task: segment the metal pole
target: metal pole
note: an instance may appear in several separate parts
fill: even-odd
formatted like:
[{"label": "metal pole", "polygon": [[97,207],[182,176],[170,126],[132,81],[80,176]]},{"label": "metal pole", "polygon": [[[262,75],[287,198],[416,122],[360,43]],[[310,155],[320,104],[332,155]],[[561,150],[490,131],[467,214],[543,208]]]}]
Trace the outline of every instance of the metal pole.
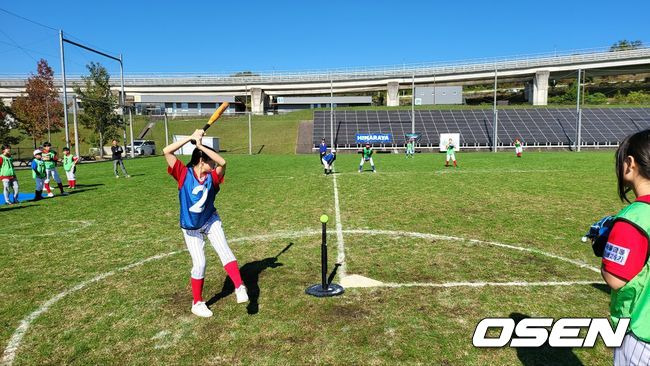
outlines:
[{"label": "metal pole", "polygon": [[248,87],[246,84],[245,99],[245,110],[248,115],[248,130],[249,142],[248,140],[249,148],[249,155],[252,155],[252,117],[250,111],[247,111],[248,91]]},{"label": "metal pole", "polygon": [[252,155],[252,117],[250,112],[248,112],[248,123],[249,141],[249,155]]},{"label": "metal pole", "polygon": [[63,32],[61,29],[59,33],[60,47],[60,53],[62,73],[63,89],[63,100],[64,120],[65,132],[66,146],[69,147],[69,139],[68,122],[67,99],[67,87],[65,71],[65,61],[63,39]]},{"label": "metal pole", "polygon": [[[123,68],[123,61],[122,54],[119,55],[120,72],[120,76],[121,96],[120,101],[123,121],[124,123],[124,130],[123,135],[124,141],[124,145],[127,146],[127,129],[125,115],[125,93],[124,89]],[[131,131],[131,158],[135,157],[134,156],[133,135]],[[132,125],[131,130],[132,132]]]},{"label": "metal pole", "polygon": [[436,105],[436,75],[434,71],[433,78],[433,105]]},{"label": "metal pole", "polygon": [[134,136],[133,127],[132,112],[132,108],[130,107],[128,107],[129,115],[129,127],[130,131],[131,149],[131,158],[134,158],[135,155],[134,150]]},{"label": "metal pole", "polygon": [[578,153],[580,151],[581,129],[581,116],[580,99],[581,95],[580,94],[580,89],[581,69],[578,69],[577,83],[576,94],[577,92],[576,104],[577,120],[576,137],[575,148]]},{"label": "metal pole", "polygon": [[168,123],[168,119],[166,111],[164,113],[164,122],[165,134],[166,146],[169,145],[169,140]]},{"label": "metal pole", "polygon": [[49,113],[49,106],[48,99],[46,96],[45,100],[46,108],[46,112],[48,128],[48,141],[51,142],[51,125]]},{"label": "metal pole", "polygon": [[321,285],[323,290],[327,290],[327,266],[328,268],[327,259],[327,247],[326,236],[327,238],[326,231],[326,223],[322,223],[322,238],[321,253],[322,281]]},{"label": "metal pole", "polygon": [[412,80],[412,106],[411,125],[411,133],[414,134],[415,132],[415,112],[414,108],[415,104],[415,92],[414,79],[414,75],[413,73]]},{"label": "metal pole", "polygon": [[498,130],[498,122],[497,99],[497,67],[495,63],[494,82],[494,92],[493,103],[494,127],[493,136],[494,140],[493,145],[493,151],[497,153],[497,146],[498,140],[497,136]]},{"label": "metal pole", "polygon": [[77,109],[77,96],[75,95],[73,99],[73,125],[75,137],[75,156],[80,157],[79,135],[78,130]]},{"label": "metal pole", "polygon": [[333,80],[334,79],[330,78],[330,87],[331,91],[330,100],[330,145],[332,149],[335,149],[334,142],[334,131],[333,126],[334,120],[334,116],[333,111],[334,113],[333,106]]}]

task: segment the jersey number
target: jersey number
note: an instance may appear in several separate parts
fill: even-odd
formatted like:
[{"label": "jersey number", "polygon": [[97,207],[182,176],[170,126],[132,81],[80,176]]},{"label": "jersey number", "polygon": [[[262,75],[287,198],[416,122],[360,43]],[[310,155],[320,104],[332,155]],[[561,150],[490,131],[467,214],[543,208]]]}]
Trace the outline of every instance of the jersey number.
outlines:
[{"label": "jersey number", "polygon": [[189,211],[193,213],[199,213],[203,212],[205,203],[207,199],[208,195],[208,190],[204,185],[200,185],[195,187],[192,192],[193,195],[197,195],[202,192],[202,195],[200,199],[193,205],[189,208]]}]

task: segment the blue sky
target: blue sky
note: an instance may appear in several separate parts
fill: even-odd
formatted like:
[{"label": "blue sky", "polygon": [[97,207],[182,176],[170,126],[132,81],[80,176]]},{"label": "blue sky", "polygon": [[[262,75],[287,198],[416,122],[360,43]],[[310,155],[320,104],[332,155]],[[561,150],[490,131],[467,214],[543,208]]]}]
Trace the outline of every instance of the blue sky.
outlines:
[{"label": "blue sky", "polygon": [[[620,39],[641,40],[650,44],[650,28],[646,20],[650,10],[650,1],[607,2],[603,1],[389,1],[252,1],[238,2],[209,1],[203,2],[155,1],[38,1],[0,1],[1,8],[57,29],[62,29],[74,39],[112,53],[124,55],[126,73],[213,72],[302,70],[365,66],[394,65],[526,54],[608,46]],[[38,26],[0,11],[0,74],[25,74],[35,70],[36,58],[46,58],[57,74],[60,69],[58,35],[56,31]],[[66,71],[79,74],[85,71],[84,65],[90,61],[101,61],[112,73],[119,70],[113,62],[71,47],[66,47]]]}]

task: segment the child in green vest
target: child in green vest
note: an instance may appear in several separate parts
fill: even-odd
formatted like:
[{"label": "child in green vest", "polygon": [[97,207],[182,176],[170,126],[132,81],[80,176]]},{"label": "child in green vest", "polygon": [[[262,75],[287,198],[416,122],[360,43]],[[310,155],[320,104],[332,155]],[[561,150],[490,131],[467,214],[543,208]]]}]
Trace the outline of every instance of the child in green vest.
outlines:
[{"label": "child in green vest", "polygon": [[[614,365],[646,364],[650,363],[650,272],[648,240],[650,232],[650,129],[629,136],[621,143],[616,153],[616,172],[618,180],[618,193],[621,200],[630,204],[612,217],[608,226],[612,229],[601,231],[601,236],[593,238],[594,250],[597,256],[602,256],[602,265],[601,272],[605,281],[612,288],[610,306],[611,320],[616,327],[622,318],[630,318],[626,335],[621,346],[614,350]],[[628,195],[631,191],[637,199],[630,203]]]},{"label": "child in green vest", "polygon": [[65,195],[61,179],[56,169],[56,165],[58,160],[57,152],[51,150],[51,145],[48,141],[43,144],[42,156],[42,160],[44,164],[46,172],[46,177],[44,181],[45,188],[48,193],[48,197],[53,197],[54,195],[51,190],[50,185],[50,177],[56,182],[61,194],[61,195]]},{"label": "child in green vest", "polygon": [[457,162],[455,156],[455,146],[452,139],[450,137],[446,146],[446,162],[445,167],[449,167],[449,161],[452,160],[453,162],[454,167],[457,167]]},{"label": "child in green vest", "polygon": [[409,157],[412,158],[414,157],[414,149],[415,143],[413,138],[409,138],[407,141],[406,148],[406,157],[409,158]]},{"label": "child in green vest", "polygon": [[516,155],[518,158],[522,158],[523,146],[521,142],[518,138],[516,138],[513,144],[515,148]]},{"label": "child in green vest", "polygon": [[42,159],[42,151],[37,149],[33,152],[34,158],[31,163],[32,176],[35,181],[35,194],[34,201],[42,200],[42,194],[44,183],[45,178],[46,180],[46,172],[45,165]]},{"label": "child in green vest", "polygon": [[69,148],[65,147],[63,150],[63,166],[66,173],[67,178],[68,182],[68,188],[72,189],[76,189],[76,176],[75,178],[76,170],[76,166],[78,161],[78,157],[72,155]]},{"label": "child in green vest", "polygon": [[367,142],[365,146],[362,150],[362,156],[359,167],[359,173],[363,172],[363,167],[365,163],[365,162],[369,162],[371,166],[373,173],[376,173],[374,162],[372,157],[373,153],[372,146],[368,143]]},{"label": "child in green vest", "polygon": [[[2,145],[0,159],[0,180],[2,180],[3,186],[3,191],[5,203],[12,206],[14,203],[18,203],[19,190],[18,181],[15,174],[13,164],[13,160],[11,156],[11,147],[8,145]],[[13,202],[10,198],[10,186],[13,190]]]}]

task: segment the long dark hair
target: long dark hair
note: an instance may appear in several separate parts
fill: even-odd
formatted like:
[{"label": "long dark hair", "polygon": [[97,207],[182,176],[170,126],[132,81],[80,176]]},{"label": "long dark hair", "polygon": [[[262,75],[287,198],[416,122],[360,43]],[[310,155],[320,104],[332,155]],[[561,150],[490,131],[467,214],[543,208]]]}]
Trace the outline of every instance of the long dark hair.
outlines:
[{"label": "long dark hair", "polygon": [[[213,161],[212,160],[209,156],[199,149],[195,148],[192,153],[192,155],[191,160],[187,163],[186,167],[191,167],[195,166],[199,163],[201,159],[205,162],[209,161]],[[207,146],[203,147],[213,151],[216,152],[215,150]]]},{"label": "long dark hair", "polygon": [[618,189],[618,193],[620,200],[630,202],[626,194],[632,189],[627,187],[623,179],[624,173],[624,164],[627,157],[632,156],[637,164],[640,176],[650,180],[650,129],[647,129],[628,136],[627,136],[619,146],[616,152],[616,169]]}]

